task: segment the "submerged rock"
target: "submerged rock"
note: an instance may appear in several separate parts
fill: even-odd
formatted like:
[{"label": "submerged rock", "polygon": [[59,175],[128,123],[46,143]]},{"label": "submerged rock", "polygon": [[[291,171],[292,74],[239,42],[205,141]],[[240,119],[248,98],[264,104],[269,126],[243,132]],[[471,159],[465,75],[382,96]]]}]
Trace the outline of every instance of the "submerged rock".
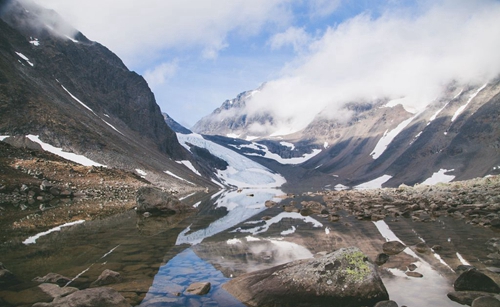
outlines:
[{"label": "submerged rock", "polygon": [[481,296],[483,297],[476,298],[472,303],[471,307],[500,307],[500,300],[499,300],[496,298],[488,296]]},{"label": "submerged rock", "polygon": [[167,192],[165,192],[157,188],[151,187],[142,187],[137,191],[136,198],[137,212],[143,213],[144,212],[173,214],[194,211],[192,207],[184,204],[176,197]]},{"label": "submerged rock", "polygon": [[111,288],[102,287],[100,288],[93,288],[77,291],[64,297],[57,297],[50,303],[37,303],[32,306],[34,307],[59,307],[63,306],[80,307],[112,306],[115,307],[130,307],[125,298],[117,291]]},{"label": "submerged rock", "polygon": [[330,306],[334,307],[363,306],[372,306],[379,301],[388,300],[388,293],[374,266],[361,251],[355,247],[341,249],[320,258],[299,260],[267,269],[240,275],[223,286],[230,293],[248,306]]},{"label": "submerged rock", "polygon": [[383,244],[383,250],[386,254],[393,255],[394,255],[398,254],[403,251],[406,247],[405,245],[398,241],[390,241]]},{"label": "submerged rock", "polygon": [[113,271],[109,269],[105,269],[100,275],[97,280],[92,283],[91,286],[102,286],[117,283],[122,281],[122,279],[120,275],[120,273]]},{"label": "submerged rock", "polygon": [[474,300],[480,297],[489,296],[494,296],[494,294],[492,293],[476,291],[454,291],[456,292],[451,292],[447,294],[448,298],[451,300],[463,305],[467,305],[471,306]]},{"label": "submerged rock", "polygon": [[62,286],[66,285],[71,279],[67,277],[61,275],[57,273],[49,273],[42,277],[36,277],[32,280],[35,282],[44,283],[53,283]]},{"label": "submerged rock", "polygon": [[203,295],[207,294],[210,290],[211,288],[211,284],[208,282],[197,282],[192,284],[186,289],[186,293],[187,292],[194,295]]}]

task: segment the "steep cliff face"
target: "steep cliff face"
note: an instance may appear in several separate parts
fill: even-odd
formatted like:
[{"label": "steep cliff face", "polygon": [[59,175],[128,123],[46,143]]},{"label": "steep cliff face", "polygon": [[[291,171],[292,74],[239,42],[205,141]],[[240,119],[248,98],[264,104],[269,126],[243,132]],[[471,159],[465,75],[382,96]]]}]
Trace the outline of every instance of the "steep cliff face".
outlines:
[{"label": "steep cliff face", "polygon": [[[101,44],[91,41],[60,19],[55,12],[46,10],[27,0],[1,2],[0,19],[0,135],[38,135],[42,141],[71,152],[82,154],[102,164],[133,170],[142,169],[154,171],[162,177],[165,170],[170,170],[179,175],[192,173],[174,161],[191,159],[190,154],[180,145],[174,132],[168,127],[147,83],[140,75],[129,70],[117,56]],[[207,183],[200,176],[198,183]]]}]

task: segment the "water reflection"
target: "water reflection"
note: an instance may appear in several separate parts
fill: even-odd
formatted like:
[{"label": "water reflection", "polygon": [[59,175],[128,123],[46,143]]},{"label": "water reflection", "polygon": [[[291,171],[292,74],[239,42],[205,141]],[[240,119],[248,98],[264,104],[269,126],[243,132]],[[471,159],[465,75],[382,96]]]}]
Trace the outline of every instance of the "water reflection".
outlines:
[{"label": "water reflection", "polygon": [[200,243],[206,238],[211,237],[244,221],[261,212],[266,209],[265,204],[266,200],[273,200],[278,203],[282,200],[276,196],[283,195],[282,191],[278,189],[246,189],[242,191],[236,190],[223,191],[214,198],[213,209],[224,208],[227,214],[211,223],[206,227],[196,231],[191,231],[191,225],[180,233],[176,241],[176,245],[185,244],[196,244]]}]

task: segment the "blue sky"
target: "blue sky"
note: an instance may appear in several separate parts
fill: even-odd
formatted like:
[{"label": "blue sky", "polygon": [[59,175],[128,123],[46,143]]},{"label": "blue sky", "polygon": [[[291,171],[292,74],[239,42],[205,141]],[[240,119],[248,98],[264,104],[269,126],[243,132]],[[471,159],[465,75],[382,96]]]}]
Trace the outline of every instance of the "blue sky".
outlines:
[{"label": "blue sky", "polygon": [[[268,108],[283,114],[283,119],[297,126],[303,125],[320,111],[343,117],[340,106],[347,101],[355,99],[392,98],[408,97],[409,104],[416,108],[427,105],[440,87],[453,80],[463,82],[482,82],[500,73],[500,61],[493,49],[500,50],[500,6],[497,0],[438,0],[432,1],[358,0],[145,0],[140,2],[129,0],[34,0],[41,5],[54,9],[90,39],[100,42],[121,57],[129,68],[144,76],[150,85],[162,110],[181,123],[189,127],[202,117],[209,114],[225,100],[233,98],[242,91],[255,89],[263,83],[271,81],[254,104],[254,109]],[[303,121],[290,121],[293,112],[302,114]]]}]

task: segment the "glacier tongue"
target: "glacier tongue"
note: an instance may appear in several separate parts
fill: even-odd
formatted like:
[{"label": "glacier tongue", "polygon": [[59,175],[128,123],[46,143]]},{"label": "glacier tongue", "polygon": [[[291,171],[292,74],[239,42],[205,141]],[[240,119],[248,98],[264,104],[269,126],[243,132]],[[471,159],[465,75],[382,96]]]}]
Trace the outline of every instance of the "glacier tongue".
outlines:
[{"label": "glacier tongue", "polygon": [[187,143],[209,150],[208,151],[213,155],[228,162],[227,170],[218,170],[217,176],[224,184],[242,188],[270,188],[279,187],[287,181],[280,175],[242,155],[215,143],[205,139],[200,134],[183,134],[177,133],[178,140],[187,150],[191,150]]}]

